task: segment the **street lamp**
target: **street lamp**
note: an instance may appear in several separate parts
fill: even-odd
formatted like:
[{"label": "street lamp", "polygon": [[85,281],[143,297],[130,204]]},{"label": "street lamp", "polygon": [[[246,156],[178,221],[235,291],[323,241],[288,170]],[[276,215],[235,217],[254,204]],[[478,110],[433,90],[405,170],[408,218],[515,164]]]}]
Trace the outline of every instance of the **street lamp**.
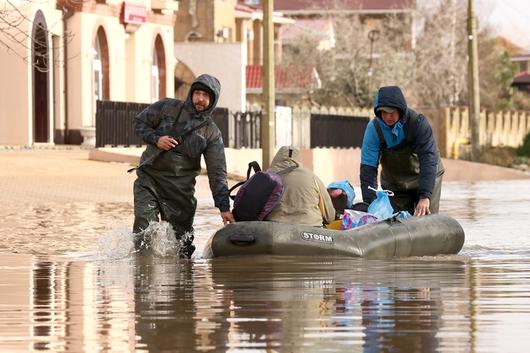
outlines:
[{"label": "street lamp", "polygon": [[369,82],[369,91],[370,103],[372,103],[372,82],[373,70],[372,66],[373,62],[373,43],[379,39],[379,34],[380,34],[379,30],[370,30],[368,33],[368,38],[370,41],[370,47],[369,68],[368,72]]}]

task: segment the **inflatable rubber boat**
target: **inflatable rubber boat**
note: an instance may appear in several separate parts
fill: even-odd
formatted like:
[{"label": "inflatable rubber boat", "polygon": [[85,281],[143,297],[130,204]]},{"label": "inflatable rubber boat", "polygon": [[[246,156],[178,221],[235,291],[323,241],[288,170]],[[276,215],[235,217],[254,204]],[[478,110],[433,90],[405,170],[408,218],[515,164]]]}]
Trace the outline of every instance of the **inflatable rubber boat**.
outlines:
[{"label": "inflatable rubber boat", "polygon": [[456,220],[448,216],[437,214],[420,217],[412,217],[400,220],[392,219],[347,230],[335,230],[308,226],[270,222],[240,222],[227,225],[216,232],[209,240],[205,248],[204,254],[206,258],[229,256],[256,255],[260,254],[267,255],[339,256],[385,259],[396,257],[419,256],[430,256],[444,254],[457,254],[463,246],[465,237],[463,229]]}]

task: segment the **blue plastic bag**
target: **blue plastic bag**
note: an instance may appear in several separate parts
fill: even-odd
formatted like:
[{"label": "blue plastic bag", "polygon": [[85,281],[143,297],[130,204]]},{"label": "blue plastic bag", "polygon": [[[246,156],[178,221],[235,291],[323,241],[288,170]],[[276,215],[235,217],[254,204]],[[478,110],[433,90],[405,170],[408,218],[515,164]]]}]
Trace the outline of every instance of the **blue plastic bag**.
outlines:
[{"label": "blue plastic bag", "polygon": [[381,221],[389,218],[393,215],[394,211],[393,207],[392,207],[390,202],[389,197],[394,195],[392,191],[388,190],[380,190],[382,189],[377,190],[371,187],[368,188],[376,192],[376,199],[372,201],[368,208],[368,213],[369,213],[375,216]]},{"label": "blue plastic bag", "polygon": [[396,213],[393,216],[395,219],[400,220],[412,217],[412,215],[407,211],[400,211]]}]

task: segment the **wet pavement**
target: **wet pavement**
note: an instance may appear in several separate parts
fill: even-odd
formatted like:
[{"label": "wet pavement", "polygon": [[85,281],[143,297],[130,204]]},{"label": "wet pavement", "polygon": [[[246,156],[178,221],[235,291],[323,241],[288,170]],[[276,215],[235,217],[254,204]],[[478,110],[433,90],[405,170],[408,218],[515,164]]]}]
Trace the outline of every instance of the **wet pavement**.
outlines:
[{"label": "wet pavement", "polygon": [[[6,203],[12,202],[37,204],[43,202],[133,202],[132,187],[136,174],[127,172],[131,167],[130,163],[112,162],[104,162],[89,160],[89,149],[73,148],[67,149],[24,149],[0,150],[0,190],[1,200]],[[197,198],[208,196],[209,190],[207,178],[200,176],[197,181]]]}]

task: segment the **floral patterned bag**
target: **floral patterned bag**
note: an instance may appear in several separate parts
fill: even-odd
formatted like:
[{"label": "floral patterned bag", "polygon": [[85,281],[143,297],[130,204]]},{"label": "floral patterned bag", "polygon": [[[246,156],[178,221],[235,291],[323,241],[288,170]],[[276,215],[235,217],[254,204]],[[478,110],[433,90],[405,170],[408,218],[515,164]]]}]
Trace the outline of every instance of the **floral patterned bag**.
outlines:
[{"label": "floral patterned bag", "polygon": [[344,212],[342,219],[342,225],[341,229],[346,230],[350,229],[364,225],[374,223],[380,221],[377,217],[369,213],[365,212],[347,209]]}]

